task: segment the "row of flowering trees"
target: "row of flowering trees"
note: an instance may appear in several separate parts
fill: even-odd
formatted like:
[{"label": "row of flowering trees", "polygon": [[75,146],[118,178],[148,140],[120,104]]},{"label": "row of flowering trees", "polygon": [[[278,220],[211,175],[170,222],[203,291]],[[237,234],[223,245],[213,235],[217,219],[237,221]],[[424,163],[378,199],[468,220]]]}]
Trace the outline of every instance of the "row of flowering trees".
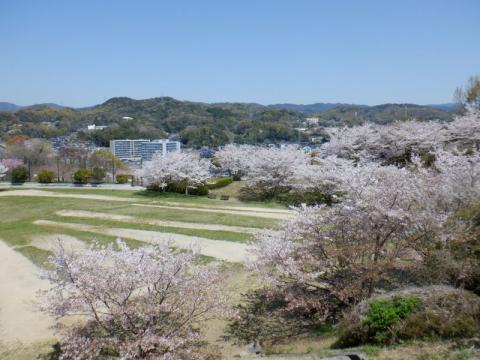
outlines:
[{"label": "row of flowering trees", "polygon": [[[401,167],[383,163],[383,157],[365,156],[365,144],[372,140],[362,136],[366,128],[354,128],[347,130],[356,138],[357,150],[350,147],[346,161],[335,156],[344,156],[344,152],[324,153],[325,158],[312,161],[306,166],[314,176],[303,177],[306,172],[303,157],[297,164],[296,176],[291,177],[292,184],[303,183],[298,179],[310,179],[304,186],[317,186],[328,181],[339,198],[333,206],[317,205],[297,208],[295,217],[286,223],[281,232],[266,234],[258,238],[251,249],[256,258],[249,265],[250,270],[257,275],[264,286],[247,294],[229,328],[230,335],[241,341],[277,341],[339,319],[344,310],[375,294],[400,287],[441,283],[463,287],[480,295],[480,258],[477,253],[480,246],[480,153],[476,140],[480,134],[480,116],[470,112],[466,117],[458,118],[446,130],[463,128],[448,139],[432,143],[431,162],[412,152],[408,163]],[[432,128],[437,128],[439,124],[431,123]],[[326,145],[330,151],[334,145]],[[420,138],[426,134],[418,133]]]}]

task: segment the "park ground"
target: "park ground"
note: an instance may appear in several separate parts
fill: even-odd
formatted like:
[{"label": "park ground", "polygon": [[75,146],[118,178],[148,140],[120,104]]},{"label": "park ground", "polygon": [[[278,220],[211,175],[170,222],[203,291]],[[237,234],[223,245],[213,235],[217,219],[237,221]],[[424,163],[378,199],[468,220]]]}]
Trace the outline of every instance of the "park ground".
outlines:
[{"label": "park ground", "polygon": [[[41,270],[49,266],[49,257],[61,239],[67,248],[81,249],[96,241],[105,245],[121,238],[130,246],[134,247],[168,241],[175,247],[187,248],[193,245],[199,248],[203,260],[219,262],[222,266],[229,289],[238,296],[254,284],[243,269],[243,262],[256,255],[248,251],[248,242],[263,231],[277,231],[283,222],[292,215],[292,211],[275,203],[245,203],[235,199],[240,183],[234,183],[225,188],[217,190],[217,194],[227,194],[231,196],[228,201],[173,194],[154,194],[137,189],[79,188],[57,188],[3,187],[0,191],[0,360],[33,360],[40,354],[49,352],[55,340],[55,333],[51,330],[54,320],[34,310],[37,291],[48,287],[47,283],[38,276]],[[390,348],[370,347],[350,349],[346,352],[361,352],[375,359],[417,359],[421,360],[454,359],[458,360],[475,358],[475,354],[467,348],[460,348],[454,344],[431,342],[413,342]],[[263,350],[273,359],[318,359],[339,353],[329,349],[335,338],[331,330],[292,341],[290,344],[271,347]],[[234,346],[221,340],[225,323],[219,320],[208,324],[207,337],[212,344],[219,347],[225,358],[253,358],[247,347]]]}]

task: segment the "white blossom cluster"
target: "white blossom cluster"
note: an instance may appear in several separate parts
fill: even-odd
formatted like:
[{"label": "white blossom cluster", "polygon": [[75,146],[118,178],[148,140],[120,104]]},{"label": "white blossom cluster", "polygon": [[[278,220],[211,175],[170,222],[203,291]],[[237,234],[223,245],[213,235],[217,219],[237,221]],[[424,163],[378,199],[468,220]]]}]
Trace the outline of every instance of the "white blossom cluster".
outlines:
[{"label": "white blossom cluster", "polygon": [[325,155],[335,155],[346,158],[355,159],[365,159],[379,161],[386,161],[403,156],[406,152],[422,153],[434,150],[439,148],[446,149],[454,147],[461,148],[480,147],[480,114],[478,110],[470,109],[466,115],[458,116],[450,123],[410,121],[396,122],[392,124],[384,125],[368,124],[350,128],[329,128],[330,141],[323,145],[321,151]]}]

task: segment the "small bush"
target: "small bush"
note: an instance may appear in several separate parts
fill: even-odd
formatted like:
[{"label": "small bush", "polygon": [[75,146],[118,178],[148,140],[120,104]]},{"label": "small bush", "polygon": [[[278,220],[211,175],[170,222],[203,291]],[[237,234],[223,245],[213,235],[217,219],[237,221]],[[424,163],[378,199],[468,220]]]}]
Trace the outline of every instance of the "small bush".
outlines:
[{"label": "small bush", "polygon": [[28,170],[25,166],[20,165],[12,169],[11,176],[11,182],[14,183],[23,183],[27,181],[29,175]]},{"label": "small bush", "polygon": [[88,183],[88,182],[91,177],[91,172],[88,170],[84,168],[81,168],[76,171],[73,176],[74,182],[78,184],[84,184]]},{"label": "small bush", "polygon": [[478,335],[480,331],[480,297],[468,291],[445,286],[432,286],[421,288],[414,288],[409,290],[397,291],[361,302],[345,315],[338,325],[339,339],[336,345],[340,347],[349,347],[367,344],[391,344],[403,340],[437,338],[448,339],[473,337]]},{"label": "small bush", "polygon": [[92,170],[90,180],[93,183],[102,183],[106,175],[106,173],[104,169],[100,167],[94,167]]},{"label": "small bush", "polygon": [[315,205],[322,204],[332,205],[335,201],[336,197],[330,194],[325,194],[319,191],[307,191],[303,192],[299,191],[291,191],[286,193],[282,193],[276,196],[275,200],[285,205],[298,206],[302,204],[305,204],[309,206]]},{"label": "small bush", "polygon": [[55,175],[53,171],[47,170],[43,170],[39,172],[37,176],[39,184],[40,183],[44,183],[44,184],[48,183],[52,183],[54,180]]},{"label": "small bush", "polygon": [[233,182],[233,178],[232,177],[228,177],[226,178],[222,178],[210,179],[215,182],[211,183],[207,183],[206,186],[209,190],[211,190],[225,187],[226,186],[227,186]]},{"label": "small bush", "polygon": [[[325,292],[294,286],[288,289],[280,287],[261,288],[249,291],[242,295],[240,304],[235,306],[235,315],[229,319],[226,331],[226,338],[240,344],[246,344],[258,341],[265,345],[283,342],[301,334],[313,334],[326,331],[335,320],[337,315],[342,312],[342,306],[335,297]],[[307,299],[304,303],[296,302],[298,298]],[[293,296],[285,296],[286,293]]]},{"label": "small bush", "polygon": [[281,194],[288,193],[290,189],[287,187],[281,187],[273,189],[260,183],[254,184],[247,184],[247,185],[241,188],[239,192],[239,199],[246,201],[264,201],[273,199],[277,196],[281,196]]},{"label": "small bush", "polygon": [[116,176],[116,182],[119,184],[124,184],[128,183],[129,177],[129,175],[124,174],[120,174]]},{"label": "small bush", "polygon": [[369,328],[373,335],[373,340],[378,343],[384,343],[388,338],[387,332],[391,326],[406,318],[406,317],[412,313],[419,303],[419,299],[414,296],[396,296],[390,299],[381,299],[373,300],[369,303],[369,307],[367,312],[367,316],[365,323]]}]

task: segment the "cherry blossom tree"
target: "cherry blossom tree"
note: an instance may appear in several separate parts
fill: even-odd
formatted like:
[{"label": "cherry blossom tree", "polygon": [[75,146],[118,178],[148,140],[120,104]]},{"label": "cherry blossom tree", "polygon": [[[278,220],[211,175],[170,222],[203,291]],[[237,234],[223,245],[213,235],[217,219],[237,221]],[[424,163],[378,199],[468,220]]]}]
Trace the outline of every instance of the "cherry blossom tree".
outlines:
[{"label": "cherry blossom tree", "polygon": [[145,163],[140,171],[138,175],[148,184],[157,184],[163,189],[172,181],[184,182],[186,185],[185,193],[188,194],[188,189],[193,188],[205,182],[210,176],[209,170],[210,166],[210,161],[202,158],[197,154],[192,152],[183,152],[181,153],[173,153],[163,157],[161,154],[156,154],[151,161]]},{"label": "cherry blossom tree", "polygon": [[[339,299],[346,301],[356,298],[370,295],[374,290],[376,282],[381,278],[386,267],[393,265],[392,261],[399,257],[406,244],[415,241],[425,235],[424,220],[421,201],[421,188],[415,176],[408,169],[401,169],[394,166],[381,166],[375,163],[368,163],[363,165],[353,166],[342,172],[343,178],[339,188],[345,191],[345,196],[340,204],[330,207],[303,207],[298,209],[296,217],[286,224],[284,231],[279,234],[269,234],[261,237],[253,249],[258,257],[253,267],[269,280],[280,281],[292,281],[311,286],[315,283],[319,286],[339,293]],[[337,282],[334,276],[350,271],[357,275],[342,284]]]},{"label": "cherry blossom tree", "polygon": [[104,247],[96,245],[80,252],[69,253],[61,245],[52,258],[53,269],[44,274],[53,287],[43,292],[43,311],[60,319],[71,316],[82,319],[69,326],[60,327],[61,359],[95,359],[102,355],[108,355],[121,359],[202,359],[200,324],[214,314],[222,313],[226,301],[218,271],[212,265],[196,265],[197,251],[180,252],[171,250],[167,244],[130,249],[121,241],[117,241],[118,250],[111,245]]},{"label": "cherry blossom tree", "polygon": [[301,150],[294,147],[276,148],[272,148],[258,147],[250,156],[250,163],[246,187],[258,189],[269,197],[273,197],[286,188],[290,187],[296,176],[297,172],[300,167],[308,164],[311,160],[308,154]]},{"label": "cherry blossom tree", "polygon": [[322,158],[318,157],[311,157],[309,161],[300,163],[297,167],[291,183],[292,191],[305,192],[310,192],[312,191],[324,194],[325,196],[330,197],[334,200],[342,192],[342,183],[345,179],[344,173],[349,171],[354,165],[353,161],[345,159],[333,155]]},{"label": "cherry blossom tree", "polygon": [[215,156],[218,161],[223,168],[227,169],[234,178],[239,179],[248,172],[251,165],[251,158],[255,153],[257,147],[249,145],[243,145],[227,144],[216,153]]}]

